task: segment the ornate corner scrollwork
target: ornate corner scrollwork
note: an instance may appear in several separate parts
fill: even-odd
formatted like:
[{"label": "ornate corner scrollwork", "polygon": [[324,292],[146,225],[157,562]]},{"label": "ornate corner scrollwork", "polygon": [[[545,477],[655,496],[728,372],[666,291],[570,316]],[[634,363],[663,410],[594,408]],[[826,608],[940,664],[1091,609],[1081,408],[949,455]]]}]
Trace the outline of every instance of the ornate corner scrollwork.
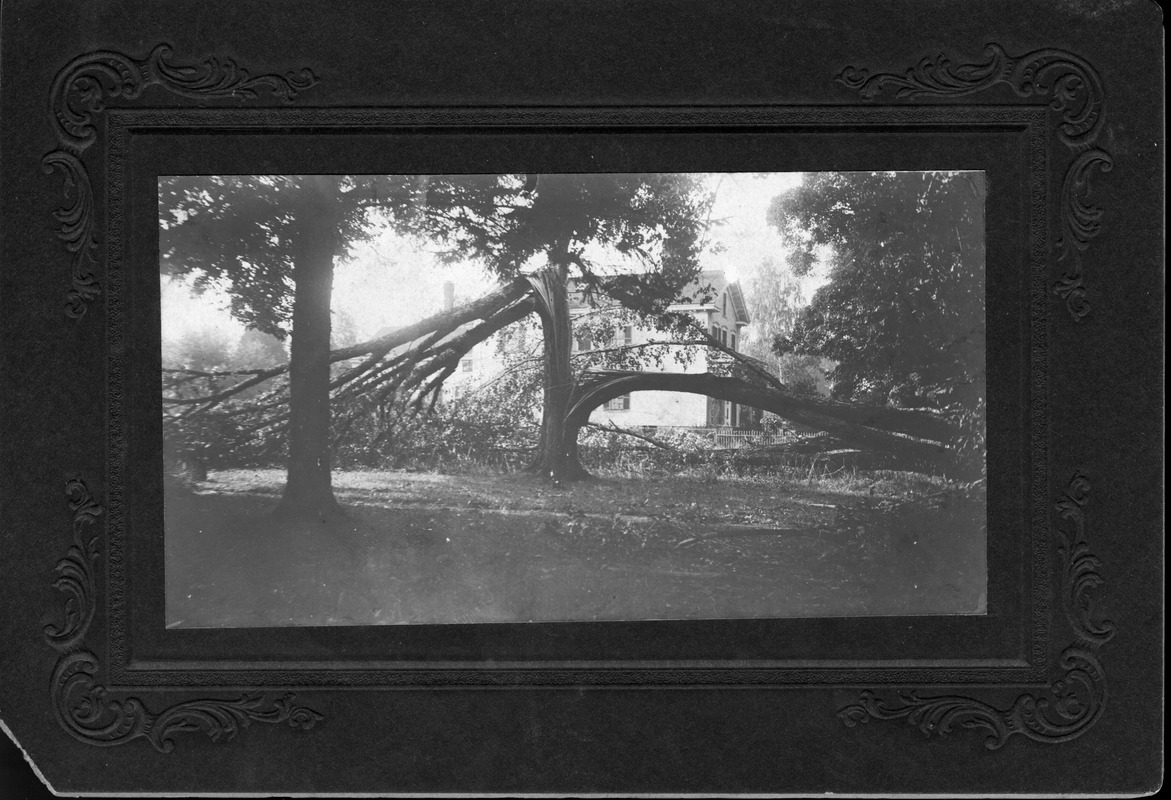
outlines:
[{"label": "ornate corner scrollwork", "polygon": [[1061,593],[1067,618],[1080,641],[1097,646],[1106,643],[1115,635],[1115,624],[1108,620],[1097,621],[1094,609],[1094,592],[1105,584],[1098,570],[1101,566],[1099,560],[1090,550],[1085,537],[1085,508],[1090,490],[1089,480],[1079,472],[1072,479],[1065,493],[1056,503],[1056,509],[1060,517],[1071,524],[1068,530],[1057,527],[1061,540],[1058,550],[1062,563]]},{"label": "ornate corner scrollwork", "polygon": [[1061,198],[1063,233],[1057,244],[1059,262],[1066,262],[1066,272],[1054,287],[1055,293],[1066,301],[1067,307],[1075,321],[1079,321],[1089,313],[1090,309],[1083,280],[1081,255],[1087,248],[1091,239],[1101,233],[1104,210],[1099,206],[1088,204],[1085,200],[1090,191],[1090,175],[1095,168],[1104,173],[1112,170],[1113,162],[1109,154],[1099,148],[1083,152],[1069,168],[1064,179]]},{"label": "ornate corner scrollwork", "polygon": [[1104,674],[1096,657],[1088,649],[1070,648],[1063,653],[1059,664],[1066,672],[1048,688],[1053,699],[1023,694],[1006,710],[972,698],[951,695],[923,697],[914,692],[900,693],[898,703],[886,703],[870,691],[862,691],[858,704],[846,706],[837,715],[848,728],[871,720],[889,720],[904,719],[926,735],[951,733],[957,727],[988,730],[985,747],[992,750],[999,749],[1014,735],[1019,734],[1039,742],[1058,743],[1076,738],[1095,722],[1104,708],[1107,692]]},{"label": "ornate corner scrollwork", "polygon": [[1100,78],[1088,63],[1074,54],[1058,49],[1040,49],[1014,58],[996,43],[988,43],[984,49],[985,62],[956,64],[955,59],[946,54],[925,58],[901,75],[893,73],[876,73],[850,66],[840,72],[836,81],[859,92],[865,99],[871,100],[889,87],[895,88],[895,96],[901,99],[914,99],[926,96],[965,96],[981,92],[1001,83],[1007,83],[1021,97],[1051,96],[1050,108],[1062,114],[1061,137],[1066,144],[1079,149],[1090,146],[1104,124],[1104,93]]},{"label": "ornate corner scrollwork", "polygon": [[66,492],[73,515],[73,544],[57,565],[54,587],[68,595],[62,625],[44,627],[45,640],[61,654],[52,675],[51,692],[54,710],[63,729],[82,742],[100,746],[120,745],[138,738],[146,738],[160,753],[173,751],[175,734],[202,731],[213,741],[230,740],[252,722],[284,724],[307,731],[325,718],[320,713],[295,703],[295,695],[287,694],[275,699],[259,694],[246,694],[232,700],[208,699],[183,702],[153,714],[137,697],[112,701],[96,677],[101,666],[96,655],[85,648],[84,638],[95,612],[95,568],[99,557],[96,535],[86,535],[103,510],[83,480],[77,478],[67,481]]},{"label": "ornate corner scrollwork", "polygon": [[1008,708],[999,708],[974,698],[952,695],[922,697],[914,691],[900,694],[897,702],[885,702],[872,691],[862,691],[859,702],[839,709],[838,717],[848,728],[874,720],[904,719],[928,736],[951,733],[957,727],[988,730],[985,747],[998,750],[1016,733],[1039,742],[1060,743],[1074,739],[1093,726],[1104,710],[1108,695],[1106,676],[1096,654],[1097,647],[1113,638],[1115,628],[1111,621],[1098,622],[1093,606],[1093,591],[1103,584],[1098,560],[1090,551],[1085,539],[1084,509],[1091,488],[1088,479],[1078,472],[1054,506],[1060,516],[1071,523],[1071,531],[1059,530],[1061,539],[1058,550],[1063,576],[1058,592],[1077,641],[1063,652],[1057,664],[1063,672],[1050,684],[1048,698],[1024,693]]},{"label": "ornate corner scrollwork", "polygon": [[170,63],[171,46],[160,43],[142,60],[114,51],[97,51],[77,57],[59,72],[49,94],[49,115],[58,146],[41,160],[45,173],[62,172],[66,203],[53,214],[59,225],[58,236],[73,256],[72,286],[66,294],[65,315],[77,319],[83,317],[90,302],[102,291],[94,273],[98,243],[95,231],[94,199],[89,176],[81,157],[96,139],[95,115],[103,111],[105,98],[136,98],[149,86],[158,85],[177,95],[192,98],[256,98],[263,89],[287,102],[317,82],[317,76],[309,69],[279,75],[269,74],[253,76],[231,59],[208,58],[196,66]]},{"label": "ornate corner scrollwork", "polygon": [[73,544],[56,566],[57,578],[52,585],[69,596],[65,603],[64,622],[60,627],[46,626],[43,631],[47,642],[62,652],[73,650],[78,646],[92,621],[96,604],[93,596],[94,586],[94,570],[98,557],[96,536],[86,538],[85,532],[103,512],[102,507],[92,496],[84,482],[77,478],[67,481],[66,492],[73,515]]},{"label": "ornate corner scrollwork", "polygon": [[1072,319],[1077,323],[1091,311],[1084,284],[1081,257],[1091,239],[1101,233],[1103,209],[1085,202],[1089,192],[1089,174],[1094,168],[1107,173],[1114,164],[1108,152],[1093,145],[1105,123],[1105,102],[1102,82],[1096,71],[1081,57],[1060,49],[1041,49],[1014,57],[992,42],[984,47],[984,61],[961,63],[946,54],[925,58],[902,74],[873,72],[850,65],[837,75],[835,80],[871,101],[885,90],[893,88],[896,99],[911,100],[922,97],[959,97],[979,93],[1000,84],[1008,84],[1019,97],[1050,97],[1049,107],[1062,116],[1058,135],[1077,155],[1065,174],[1061,205],[1063,233],[1058,245],[1058,263],[1064,265],[1064,274],[1053,286],[1054,293],[1064,300]]}]

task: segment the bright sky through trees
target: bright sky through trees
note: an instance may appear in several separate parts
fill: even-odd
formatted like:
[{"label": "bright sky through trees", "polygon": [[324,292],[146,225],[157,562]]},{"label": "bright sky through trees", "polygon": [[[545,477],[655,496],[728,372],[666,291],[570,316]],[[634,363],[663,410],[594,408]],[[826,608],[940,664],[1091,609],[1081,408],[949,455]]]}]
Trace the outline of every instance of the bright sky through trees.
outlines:
[{"label": "bright sky through trees", "polygon": [[[357,245],[353,257],[336,265],[332,299],[335,331],[349,331],[359,340],[369,339],[383,330],[407,325],[441,309],[444,281],[454,281],[460,301],[470,300],[489,292],[496,282],[476,265],[440,265],[425,244],[408,241],[389,230],[372,241]],[[767,257],[782,257],[784,247],[776,230],[765,222],[768,205],[777,194],[800,183],[802,173],[731,173],[711,175],[709,179],[716,194],[707,250],[703,258],[703,269],[723,269],[731,280],[745,277],[746,269]],[[229,314],[227,295],[212,289],[200,297],[192,295],[190,278],[162,277],[163,346],[194,330],[216,328],[234,339],[243,333],[244,326]],[[813,274],[806,279],[805,296],[810,297],[822,278]]]}]

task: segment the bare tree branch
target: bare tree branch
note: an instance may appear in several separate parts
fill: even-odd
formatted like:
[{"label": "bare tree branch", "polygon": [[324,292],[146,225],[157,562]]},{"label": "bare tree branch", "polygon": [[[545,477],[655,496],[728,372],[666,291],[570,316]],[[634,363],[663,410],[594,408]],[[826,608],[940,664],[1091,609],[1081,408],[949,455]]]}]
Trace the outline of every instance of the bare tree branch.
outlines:
[{"label": "bare tree branch", "polygon": [[678,449],[655,438],[622,428],[611,422],[609,426],[591,422],[587,422],[583,427],[589,427],[605,431],[627,436],[645,441],[665,450],[677,451]]}]

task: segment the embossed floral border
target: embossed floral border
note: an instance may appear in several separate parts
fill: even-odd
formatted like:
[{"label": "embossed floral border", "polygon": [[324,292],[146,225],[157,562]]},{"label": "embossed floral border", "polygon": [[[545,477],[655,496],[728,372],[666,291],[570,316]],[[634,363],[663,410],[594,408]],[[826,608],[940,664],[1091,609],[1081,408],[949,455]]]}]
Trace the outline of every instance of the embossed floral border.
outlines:
[{"label": "embossed floral border", "polygon": [[881,700],[874,690],[863,691],[858,702],[840,709],[837,715],[848,728],[872,720],[904,719],[926,735],[951,733],[955,727],[988,730],[985,746],[997,750],[1017,733],[1038,742],[1059,743],[1078,737],[1096,722],[1105,708],[1108,694],[1106,676],[1097,655],[1098,649],[1115,635],[1114,623],[1100,619],[1095,608],[1095,592],[1103,586],[1099,560],[1093,554],[1086,539],[1085,509],[1090,495],[1090,480],[1078,472],[1053,507],[1069,527],[1057,526],[1061,581],[1057,592],[1076,641],[1062,652],[1057,665],[1061,671],[1049,687],[1049,698],[1022,693],[1007,709],[974,698],[956,695],[921,696],[917,691],[903,692],[895,702]]},{"label": "embossed floral border", "polygon": [[[152,714],[139,699],[110,700],[96,678],[100,661],[84,642],[96,609],[95,567],[99,557],[97,537],[86,534],[104,510],[80,478],[66,484],[73,514],[73,544],[58,563],[56,587],[67,595],[62,625],[44,629],[45,640],[60,654],[52,679],[53,706],[64,729],[81,741],[110,746],[143,737],[164,753],[172,748],[174,734],[201,730],[213,739],[231,738],[252,721],[311,729],[324,717],[296,703],[293,695],[246,694],[227,699],[193,700]],[[79,320],[102,290],[96,276],[98,243],[93,191],[82,155],[96,140],[94,116],[103,110],[103,97],[135,98],[154,84],[182,97],[250,99],[264,89],[286,102],[317,82],[312,72],[252,76],[232,61],[208,59],[199,65],[173,65],[169,46],[161,44],[142,60],[109,50],[86,54],[70,62],[59,74],[50,93],[50,114],[58,146],[41,160],[46,172],[62,172],[66,204],[55,213],[59,237],[72,257],[72,280],[65,302],[66,315]],[[846,68],[837,79],[870,100],[892,85],[899,99],[972,95],[1005,82],[1021,97],[1050,96],[1050,107],[1062,115],[1061,138],[1076,154],[1065,174],[1061,196],[1062,235],[1058,243],[1058,261],[1067,271],[1054,287],[1076,322],[1089,313],[1081,255],[1101,229],[1102,209],[1087,203],[1092,170],[1109,171],[1113,163],[1109,154],[1093,145],[1105,119],[1102,86],[1095,72],[1082,59],[1059,50],[1039,50],[1014,58],[997,45],[988,45],[985,62],[957,65],[949,56],[925,59],[902,75]],[[872,719],[906,719],[927,733],[946,733],[956,726],[988,729],[987,747],[996,749],[1017,732],[1039,741],[1058,742],[1077,737],[1095,722],[1106,704],[1106,680],[1095,651],[1114,635],[1112,624],[1098,621],[1092,610],[1093,592],[1103,581],[1085,539],[1084,509],[1090,483],[1079,474],[1057,505],[1073,529],[1061,532],[1062,581],[1059,596],[1077,641],[1063,652],[1058,664],[1064,674],[1049,687],[1054,700],[1022,694],[1008,709],[963,696],[923,697],[911,691],[893,705],[866,690],[857,704],[842,708],[838,715],[848,727]]]},{"label": "embossed floral border", "polygon": [[296,704],[296,696],[290,693],[274,698],[258,693],[245,694],[229,699],[201,699],[180,703],[153,714],[140,698],[110,699],[104,686],[95,680],[100,667],[99,658],[88,648],[85,639],[97,608],[95,570],[99,557],[98,536],[89,531],[104,510],[82,478],[73,478],[66,483],[66,493],[73,516],[72,529],[73,543],[56,566],[55,588],[67,595],[61,626],[47,626],[43,631],[46,642],[60,654],[52,676],[51,691],[55,715],[64,729],[80,741],[101,746],[119,745],[143,737],[161,752],[170,752],[174,746],[173,736],[183,732],[203,731],[211,740],[231,739],[252,722],[275,724],[284,723],[304,731],[313,728],[325,717],[318,712]]},{"label": "embossed floral border", "polygon": [[1065,300],[1069,314],[1076,323],[1091,312],[1084,277],[1082,254],[1102,229],[1103,209],[1086,201],[1091,189],[1090,178],[1094,171],[1110,172],[1114,159],[1096,143],[1106,120],[1104,89],[1099,75],[1085,59],[1065,50],[1046,48],[1011,57],[1003,47],[991,42],[985,48],[983,61],[965,60],[946,54],[925,58],[901,74],[848,67],[838,74],[837,81],[871,101],[889,88],[899,100],[972,96],[1006,83],[1021,98],[1049,98],[1049,108],[1061,115],[1059,137],[1076,154],[1066,171],[1061,194],[1062,235],[1057,243],[1058,261],[1066,270],[1052,290]]},{"label": "embossed floral border", "polygon": [[[325,718],[316,711],[296,704],[294,695],[243,694],[229,699],[201,699],[180,703],[153,714],[140,698],[110,699],[104,686],[96,681],[101,662],[84,641],[97,609],[95,571],[100,555],[97,535],[87,534],[104,510],[81,477],[67,481],[66,492],[73,515],[72,544],[57,565],[54,587],[67,595],[62,625],[45,627],[44,640],[60,654],[52,676],[51,693],[55,715],[68,734],[91,745],[112,746],[145,737],[160,752],[172,751],[176,734],[201,730],[213,740],[231,739],[252,722],[284,724],[307,731]],[[95,116],[104,110],[105,98],[138,98],[146,88],[157,85],[178,96],[202,99],[253,99],[264,89],[286,102],[318,81],[308,68],[297,73],[252,75],[233,61],[210,58],[197,65],[171,63],[172,48],[164,42],[140,60],[116,51],[96,51],[76,57],[59,72],[49,94],[50,121],[58,146],[41,159],[45,173],[61,172],[66,203],[54,213],[59,237],[72,257],[72,284],[66,293],[65,314],[80,320],[102,289],[93,271],[98,261],[97,219],[93,189],[83,154],[97,139]]]},{"label": "embossed floral border", "polygon": [[285,101],[292,101],[300,91],[317,84],[317,77],[308,68],[282,75],[268,74],[253,76],[231,59],[209,58],[199,65],[171,63],[172,46],[162,42],[144,58],[137,59],[120,52],[107,50],[88,53],[71,60],[56,76],[49,95],[50,120],[58,146],[41,159],[46,174],[56,170],[63,175],[66,204],[53,214],[59,225],[58,235],[72,256],[72,286],[66,293],[65,314],[78,320],[85,315],[89,303],[102,292],[94,272],[98,248],[93,189],[82,155],[96,140],[95,116],[105,110],[106,98],[137,99],[147,87],[158,86],[177,96],[200,99],[253,99],[265,90]]},{"label": "embossed floral border", "polygon": [[[925,58],[901,74],[848,67],[838,74],[837,81],[871,101],[890,87],[898,100],[971,96],[1005,83],[1020,97],[1048,97],[1050,109],[1060,115],[1059,137],[1074,153],[1064,175],[1060,204],[1062,233],[1057,242],[1057,261],[1066,271],[1052,288],[1064,300],[1071,319],[1079,323],[1091,310],[1084,281],[1082,254],[1102,229],[1103,209],[1087,202],[1092,171],[1110,172],[1114,163],[1109,153],[1095,145],[1105,121],[1105,97],[1101,78],[1086,60],[1065,50],[1046,48],[1013,57],[1000,45],[988,43],[983,51],[984,61],[966,60],[946,54]],[[839,709],[838,716],[848,728],[875,719],[904,719],[926,735],[951,733],[955,727],[986,729],[985,746],[998,750],[1016,733],[1039,742],[1060,743],[1080,736],[1100,718],[1108,697],[1106,677],[1096,651],[1114,636],[1114,623],[1099,620],[1094,608],[1095,591],[1103,586],[1099,562],[1085,539],[1085,510],[1090,490],[1090,479],[1078,472],[1054,507],[1069,528],[1056,527],[1061,580],[1056,590],[1075,641],[1061,653],[1057,666],[1061,671],[1049,687],[1050,698],[1021,694],[1007,709],[959,694],[923,696],[913,690],[900,694],[897,701],[883,701],[874,690],[864,690],[857,703]]]}]

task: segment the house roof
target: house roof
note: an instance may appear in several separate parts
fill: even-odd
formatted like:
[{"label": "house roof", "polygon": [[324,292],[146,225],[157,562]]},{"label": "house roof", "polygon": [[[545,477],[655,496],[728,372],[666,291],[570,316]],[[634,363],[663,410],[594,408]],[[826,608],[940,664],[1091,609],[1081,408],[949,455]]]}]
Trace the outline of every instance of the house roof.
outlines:
[{"label": "house roof", "polygon": [[[734,316],[738,323],[748,325],[751,320],[739,281],[728,281],[723,269],[702,270],[696,280],[688,284],[681,292],[681,298],[690,298],[675,305],[699,305],[715,308],[715,300],[726,291],[733,302]],[[584,308],[580,295],[573,291],[576,279],[570,278],[570,308]],[[709,294],[711,298],[707,303],[703,302],[705,294]],[[710,292],[701,291],[710,287]]]},{"label": "house roof", "polygon": [[713,269],[702,271],[697,280],[688,286],[683,292],[685,296],[689,294],[694,295],[698,294],[700,289],[710,285],[717,299],[722,293],[727,292],[733,302],[735,319],[742,324],[749,324],[750,316],[738,281],[728,281],[724,270]]},{"label": "house roof", "polygon": [[738,323],[746,325],[750,324],[751,318],[740,285],[738,281],[734,281],[728,284],[728,289],[729,295],[732,299],[735,307],[735,316]]}]

